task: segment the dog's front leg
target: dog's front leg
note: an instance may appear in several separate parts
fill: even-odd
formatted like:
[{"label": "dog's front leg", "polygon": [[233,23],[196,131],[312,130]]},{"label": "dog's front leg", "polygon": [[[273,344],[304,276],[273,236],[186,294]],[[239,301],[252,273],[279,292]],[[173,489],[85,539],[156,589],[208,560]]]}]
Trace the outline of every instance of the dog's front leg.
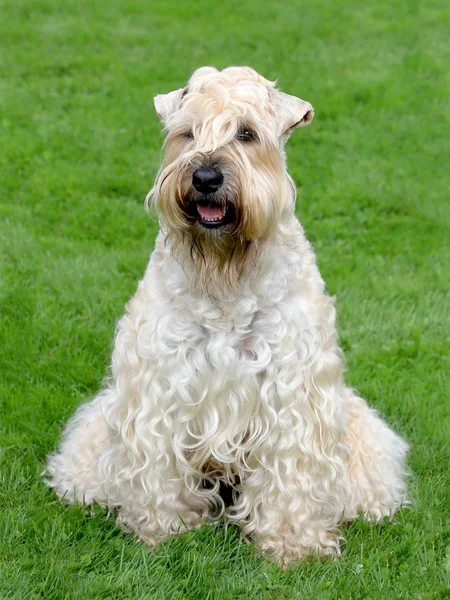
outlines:
[{"label": "dog's front leg", "polygon": [[111,429],[110,444],[100,457],[99,468],[107,494],[109,507],[118,507],[118,521],[134,531],[151,546],[169,535],[177,534],[192,528],[200,527],[208,510],[207,501],[195,494],[195,476],[177,455],[172,437],[174,413],[166,405],[161,383],[156,374],[150,387],[140,386],[135,381],[128,391],[128,401],[110,412],[107,416]]},{"label": "dog's front leg", "polygon": [[[237,521],[246,533],[255,539],[259,548],[276,560],[280,560],[286,565],[311,553],[316,555],[339,554],[339,533],[337,527],[343,512],[343,502],[348,491],[336,480],[342,476],[334,471],[335,466],[316,463],[311,456],[302,455],[301,451],[293,445],[289,453],[266,455],[264,468],[254,471],[242,482],[242,489],[238,504],[235,506]],[[337,464],[337,470],[341,471],[341,465]]]},{"label": "dog's front leg", "polygon": [[119,508],[117,521],[137,533],[148,545],[153,545],[172,535],[177,535],[191,529],[200,527],[207,515],[207,506],[203,500],[194,496],[187,487],[185,478],[177,467],[176,458],[169,444],[155,440],[149,440],[149,446],[153,445],[155,454],[151,463],[145,458],[138,463],[128,462],[123,474],[119,473],[117,479],[113,483]]},{"label": "dog's front leg", "polygon": [[135,532],[149,544],[154,544],[170,535],[201,526],[209,506],[207,501],[195,493],[197,481],[174,438],[177,424],[177,386],[179,371],[165,366],[168,358],[160,348],[164,342],[155,339],[156,324],[152,313],[146,318],[141,317],[148,305],[139,291],[129,304],[128,311],[119,324],[113,357],[112,374],[117,395],[115,402],[110,404],[105,414],[109,429],[109,445],[100,456],[98,467],[110,508],[118,508],[118,521]]},{"label": "dog's front leg", "polygon": [[270,437],[248,457],[249,471],[242,480],[241,494],[235,508],[234,519],[243,527],[244,531],[255,539],[259,548],[274,558],[287,564],[308,554],[339,554],[339,536],[338,526],[350,493],[350,488],[345,465],[346,449],[344,442],[344,425],[340,419],[338,407],[341,399],[333,386],[318,386],[312,391],[300,393],[285,410],[279,412],[277,427],[272,429]]}]

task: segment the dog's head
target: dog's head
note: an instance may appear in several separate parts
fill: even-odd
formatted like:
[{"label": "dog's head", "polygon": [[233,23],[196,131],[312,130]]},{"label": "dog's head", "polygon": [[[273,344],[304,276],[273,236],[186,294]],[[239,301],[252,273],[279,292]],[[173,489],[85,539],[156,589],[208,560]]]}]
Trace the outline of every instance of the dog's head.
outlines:
[{"label": "dog's head", "polygon": [[204,257],[213,254],[217,257],[216,266],[226,265],[238,249],[248,248],[254,241],[267,239],[281,221],[294,211],[295,191],[286,170],[283,146],[292,131],[311,122],[314,113],[310,103],[276,90],[275,83],[267,80],[248,67],[230,67],[222,71],[209,67],[203,67],[194,72],[186,87],[154,98],[155,107],[167,134],[164,146],[164,160],[150,195],[169,234],[190,240],[192,254]]}]

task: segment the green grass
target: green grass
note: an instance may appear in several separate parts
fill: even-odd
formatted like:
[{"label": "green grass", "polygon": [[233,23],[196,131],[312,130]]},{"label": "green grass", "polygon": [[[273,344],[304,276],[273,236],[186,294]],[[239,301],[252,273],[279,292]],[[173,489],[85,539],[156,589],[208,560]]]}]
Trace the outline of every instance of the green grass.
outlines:
[{"label": "green grass", "polygon": [[[0,598],[91,599],[347,599],[450,598],[450,532],[448,352],[449,179],[448,175],[449,77],[448,7],[444,0],[431,0],[425,4],[409,0],[388,3],[314,0],[265,2],[187,0],[183,1],[5,0],[1,3],[0,164],[1,174],[0,261]],[[100,511],[95,516],[75,507],[65,507],[42,485],[39,475],[69,416],[81,401],[95,393],[107,369],[115,324],[144,271],[158,225],[144,213],[143,200],[151,184],[160,158],[160,128],[152,107],[152,96],[181,86],[196,67],[203,65],[249,64],[269,78],[278,78],[283,89],[311,101],[317,110],[313,126],[295,133],[288,146],[290,169],[299,187],[298,213],[314,246],[330,293],[337,294],[340,335],[349,366],[348,379],[410,443],[411,493],[415,504],[400,514],[397,523],[370,527],[358,521],[348,529],[341,561],[304,562],[286,572],[258,557],[252,546],[244,543],[237,529],[210,526],[169,541],[153,551],[120,530]]]}]

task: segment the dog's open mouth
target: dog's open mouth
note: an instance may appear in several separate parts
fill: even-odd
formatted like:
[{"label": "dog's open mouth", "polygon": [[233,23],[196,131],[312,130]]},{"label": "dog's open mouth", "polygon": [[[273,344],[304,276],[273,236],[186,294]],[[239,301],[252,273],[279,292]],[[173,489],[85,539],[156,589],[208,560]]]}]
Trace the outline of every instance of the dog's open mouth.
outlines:
[{"label": "dog's open mouth", "polygon": [[199,223],[206,228],[216,228],[224,225],[229,222],[228,202],[220,202],[205,199],[197,202],[196,205]]},{"label": "dog's open mouth", "polygon": [[225,198],[214,198],[210,196],[204,196],[198,199],[194,198],[187,199],[182,205],[183,211],[188,221],[192,225],[196,224],[206,229],[220,229],[234,222],[236,215],[236,211],[232,202],[228,202]]}]

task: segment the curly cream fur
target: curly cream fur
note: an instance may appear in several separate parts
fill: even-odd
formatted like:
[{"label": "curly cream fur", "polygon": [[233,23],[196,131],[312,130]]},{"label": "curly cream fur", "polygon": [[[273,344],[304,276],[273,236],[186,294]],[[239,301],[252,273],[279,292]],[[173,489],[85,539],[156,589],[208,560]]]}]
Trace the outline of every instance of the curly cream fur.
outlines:
[{"label": "curly cream fur", "polygon": [[[339,553],[339,523],[364,513],[370,518],[391,517],[405,498],[405,456],[408,446],[344,383],[342,362],[337,340],[333,300],[326,295],[312,249],[294,215],[295,190],[286,168],[283,146],[292,130],[310,122],[314,113],[310,104],[281,92],[250,68],[233,67],[220,72],[208,66],[195,72],[186,88],[155,98],[155,107],[167,130],[164,160],[149,199],[153,199],[160,216],[161,230],[143,280],[118,325],[112,361],[112,379],[96,399],[82,406],[68,424],[58,452],[49,457],[46,482],[67,500],[95,501],[118,510],[118,519],[152,545],[168,536],[221,517],[236,523],[264,550],[287,563],[310,552]],[[183,204],[195,168],[213,156],[225,173],[224,193],[236,210],[236,221],[223,231],[205,231],[185,218]],[[236,133],[244,121],[258,133],[258,141],[247,146],[236,141]],[[221,481],[235,486],[234,503],[226,512],[218,489]],[[192,131],[192,139],[183,135],[186,130]]]}]

